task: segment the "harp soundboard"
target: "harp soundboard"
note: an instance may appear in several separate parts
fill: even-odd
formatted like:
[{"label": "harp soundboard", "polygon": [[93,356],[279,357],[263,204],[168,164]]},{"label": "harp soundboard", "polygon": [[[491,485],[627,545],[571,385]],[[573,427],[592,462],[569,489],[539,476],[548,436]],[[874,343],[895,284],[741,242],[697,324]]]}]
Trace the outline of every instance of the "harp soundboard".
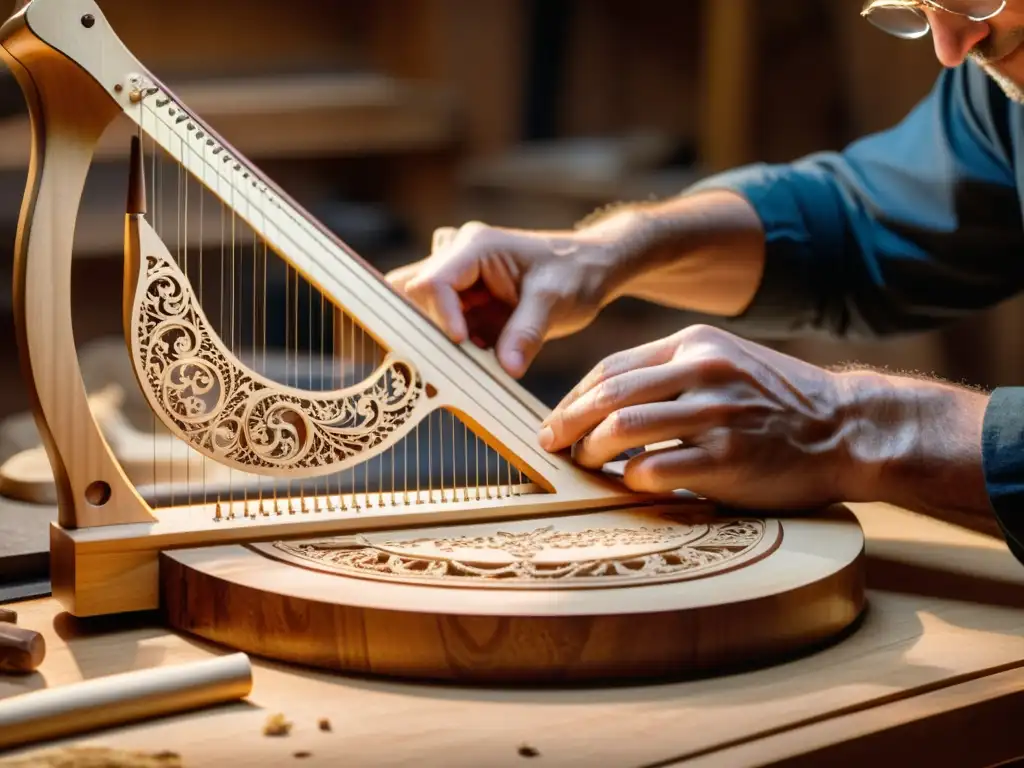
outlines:
[{"label": "harp soundboard", "polygon": [[[547,408],[499,368],[491,352],[452,342],[372,268],[223,139],[128,51],[93,0],[29,0],[2,26],[0,52],[25,92],[32,124],[32,155],[16,244],[14,285],[18,343],[33,410],[54,476],[60,516],[50,532],[53,592],[71,614],[86,617],[159,608],[172,626],[251,653],[335,670],[478,682],[581,680],[687,674],[784,656],[838,637],[863,609],[863,537],[856,519],[843,507],[803,516],[732,515],[693,499],[635,495],[609,474],[588,472],[540,448],[536,435]],[[128,120],[132,127],[126,213],[123,306],[124,347],[154,419],[195,456],[175,497],[156,502],[143,497],[108,444],[89,407],[75,344],[70,298],[75,224],[94,149],[111,124]],[[209,246],[210,226],[219,229],[220,246]],[[164,458],[154,450],[154,478]]]}]

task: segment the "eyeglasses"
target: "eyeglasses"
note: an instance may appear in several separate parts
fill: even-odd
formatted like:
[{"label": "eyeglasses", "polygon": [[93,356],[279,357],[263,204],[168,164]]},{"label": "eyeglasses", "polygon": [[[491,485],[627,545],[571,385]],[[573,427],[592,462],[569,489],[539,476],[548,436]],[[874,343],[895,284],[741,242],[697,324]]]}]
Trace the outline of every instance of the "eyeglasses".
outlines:
[{"label": "eyeglasses", "polygon": [[930,33],[930,22],[921,7],[925,7],[964,17],[977,22],[986,21],[996,16],[1004,10],[1008,0],[867,0],[860,14],[877,27],[890,34],[905,39],[918,39]]}]

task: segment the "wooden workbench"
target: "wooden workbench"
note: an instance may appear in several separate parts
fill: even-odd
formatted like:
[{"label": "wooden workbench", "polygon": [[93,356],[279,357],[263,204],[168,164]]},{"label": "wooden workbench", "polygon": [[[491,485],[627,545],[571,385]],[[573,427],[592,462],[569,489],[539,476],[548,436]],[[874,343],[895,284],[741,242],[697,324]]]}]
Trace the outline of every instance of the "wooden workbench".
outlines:
[{"label": "wooden workbench", "polygon": [[[884,506],[853,506],[868,535],[870,607],[862,624],[847,638],[817,653],[783,665],[703,680],[633,688],[539,691],[476,690],[339,677],[257,661],[249,702],[94,734],[75,743],[126,749],[178,752],[187,766],[268,765],[422,766],[675,766],[794,764],[861,765],[865,763],[985,766],[1024,753],[1024,732],[1016,725],[1024,708],[1024,570],[996,539]],[[15,603],[21,625],[45,632],[49,653],[36,675],[0,678],[0,696],[131,670],[191,661],[224,651],[165,630],[154,615],[84,623],[70,618],[51,598]],[[261,731],[269,715],[280,712],[295,724],[289,737],[267,737]],[[331,721],[332,732],[319,731],[318,719]]]}]

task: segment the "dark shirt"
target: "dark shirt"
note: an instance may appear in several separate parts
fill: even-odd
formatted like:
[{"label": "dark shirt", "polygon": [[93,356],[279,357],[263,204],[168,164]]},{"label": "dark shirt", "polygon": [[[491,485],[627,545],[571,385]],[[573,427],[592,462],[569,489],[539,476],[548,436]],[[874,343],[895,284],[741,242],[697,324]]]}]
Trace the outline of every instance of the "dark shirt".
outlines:
[{"label": "dark shirt", "polygon": [[[752,165],[706,179],[689,192],[722,187],[742,193],[759,214],[766,230],[767,256],[765,277],[751,308],[731,326],[756,334],[787,335],[820,331],[841,337],[876,336],[927,330],[1001,302],[1024,289],[1024,106],[1014,103],[976,64],[970,62],[942,73],[931,93],[895,128],[857,141],[841,152],[815,154],[788,165]],[[983,462],[990,501],[1014,554],[1024,563],[1024,388],[1008,387],[993,391],[984,421]]]}]

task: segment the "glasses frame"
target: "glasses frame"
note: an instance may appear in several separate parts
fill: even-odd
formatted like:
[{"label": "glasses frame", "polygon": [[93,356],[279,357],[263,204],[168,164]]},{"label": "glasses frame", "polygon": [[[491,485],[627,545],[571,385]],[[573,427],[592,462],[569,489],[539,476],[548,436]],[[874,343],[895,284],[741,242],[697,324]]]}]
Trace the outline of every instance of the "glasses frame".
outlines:
[{"label": "glasses frame", "polygon": [[[865,18],[877,28],[888,34],[904,39],[919,39],[931,33],[931,25],[926,14],[922,11],[922,6],[965,18],[975,22],[987,21],[1001,14],[1006,8],[1008,0],[1000,0],[994,11],[980,15],[975,15],[951,10],[943,6],[939,0],[917,0],[912,4],[893,3],[885,0],[866,0],[860,15]],[[882,8],[893,9],[903,9],[919,18],[921,22],[922,28],[920,32],[906,33],[899,33],[880,25],[871,19],[872,12]]]}]

